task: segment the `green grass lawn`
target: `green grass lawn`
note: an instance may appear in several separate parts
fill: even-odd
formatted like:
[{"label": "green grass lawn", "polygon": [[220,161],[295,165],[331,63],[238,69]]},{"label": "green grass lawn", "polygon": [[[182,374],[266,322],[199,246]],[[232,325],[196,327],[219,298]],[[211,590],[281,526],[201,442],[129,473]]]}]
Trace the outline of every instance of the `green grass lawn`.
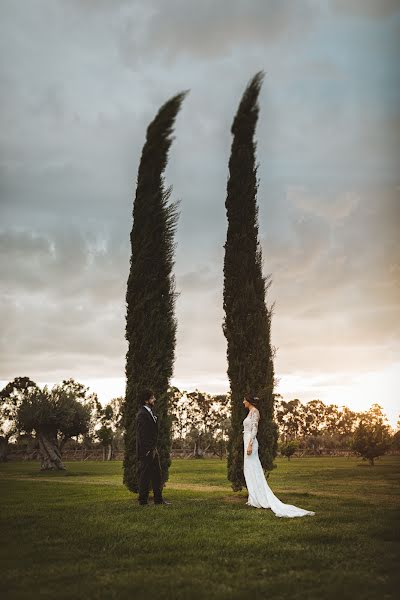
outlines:
[{"label": "green grass lawn", "polygon": [[246,492],[233,493],[226,479],[226,464],[218,460],[177,460],[173,462],[165,496],[173,505],[138,507],[136,498],[122,486],[122,463],[68,462],[66,473],[40,473],[38,463],[10,463],[0,465],[2,598],[10,598],[171,599],[330,599],[388,599],[397,597],[400,567],[399,542],[399,491],[400,457],[385,457],[372,467],[354,458],[308,458],[277,461],[278,468],[268,478],[272,489],[282,501],[315,511],[317,516],[297,519],[278,519],[270,511],[246,507]]}]

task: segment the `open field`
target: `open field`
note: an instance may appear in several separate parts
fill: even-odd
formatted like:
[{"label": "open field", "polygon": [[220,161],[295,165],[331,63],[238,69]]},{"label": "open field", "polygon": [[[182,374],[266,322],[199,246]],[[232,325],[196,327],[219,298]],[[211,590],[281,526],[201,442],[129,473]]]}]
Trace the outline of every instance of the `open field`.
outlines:
[{"label": "open field", "polygon": [[173,505],[138,507],[135,495],[130,494],[121,484],[122,462],[68,462],[66,473],[40,473],[38,463],[10,463],[0,465],[2,597],[8,598],[173,599],[324,599],[394,599],[400,582],[399,503],[400,457],[386,457],[371,467],[354,458],[307,458],[288,461],[277,459],[278,468],[270,475],[269,484],[283,501],[316,511],[316,516],[290,520],[276,518],[271,512],[246,507],[246,492],[232,493],[226,478],[226,463],[218,460],[174,460],[165,496]]}]

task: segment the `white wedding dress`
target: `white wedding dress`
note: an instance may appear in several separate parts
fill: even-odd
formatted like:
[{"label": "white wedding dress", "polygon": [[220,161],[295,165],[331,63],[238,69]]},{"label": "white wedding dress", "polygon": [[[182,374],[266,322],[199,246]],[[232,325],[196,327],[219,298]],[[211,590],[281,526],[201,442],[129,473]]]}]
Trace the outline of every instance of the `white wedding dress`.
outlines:
[{"label": "white wedding dress", "polygon": [[[258,508],[269,508],[274,512],[277,517],[285,517],[290,518],[316,514],[314,512],[305,510],[289,504],[285,504],[278,499],[271,490],[265,478],[264,472],[258,456],[258,449],[257,432],[260,415],[258,409],[250,409],[248,416],[243,420],[244,464],[244,475],[248,492],[248,505]],[[250,440],[253,440],[252,454],[247,456],[247,448]]]}]

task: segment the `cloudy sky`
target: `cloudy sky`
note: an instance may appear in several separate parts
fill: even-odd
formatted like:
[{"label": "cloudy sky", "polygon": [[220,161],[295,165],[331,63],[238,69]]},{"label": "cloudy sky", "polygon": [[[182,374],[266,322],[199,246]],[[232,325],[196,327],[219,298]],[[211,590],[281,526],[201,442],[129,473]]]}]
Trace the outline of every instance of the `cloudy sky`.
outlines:
[{"label": "cloudy sky", "polygon": [[225,198],[231,122],[246,82],[262,68],[267,74],[260,98],[258,137],[260,228],[265,270],[274,279],[267,301],[275,303],[272,334],[277,351],[276,366],[278,389],[286,399],[319,399],[362,410],[379,401],[394,424],[397,416],[400,365],[399,252],[400,1],[396,0],[201,0],[0,0],[0,168],[1,172],[0,267],[1,302],[0,381],[26,375],[43,384],[73,377],[87,384],[104,400],[124,392],[125,327],[125,291],[129,265],[132,204],[138,163],[147,125],[163,102],[180,90],[191,89],[179,116],[167,174],[175,199],[181,199],[176,256],[178,337],[174,382],[182,388],[217,392],[226,390],[226,346],[221,327],[223,247],[226,231]]}]

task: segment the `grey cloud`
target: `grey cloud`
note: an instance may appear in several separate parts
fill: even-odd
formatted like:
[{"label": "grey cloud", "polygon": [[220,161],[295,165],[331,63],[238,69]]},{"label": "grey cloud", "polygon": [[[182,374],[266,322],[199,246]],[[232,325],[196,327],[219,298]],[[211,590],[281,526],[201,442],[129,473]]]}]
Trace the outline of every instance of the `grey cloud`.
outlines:
[{"label": "grey cloud", "polygon": [[293,187],[288,188],[288,200],[305,213],[331,220],[341,220],[349,216],[356,208],[359,202],[359,198],[353,193],[349,192],[345,192],[334,197],[330,197],[325,194],[317,195],[312,191],[302,187]]},{"label": "grey cloud", "polygon": [[[400,324],[399,284],[400,245],[397,232],[399,221],[399,207],[396,190],[378,188],[350,194],[341,193],[338,198],[348,198],[351,211],[341,202],[327,209],[326,203],[330,198],[311,193],[312,202],[294,202],[298,215],[304,214],[304,221],[294,220],[290,237],[277,245],[275,239],[263,241],[267,267],[272,273],[273,282],[270,295],[276,302],[273,329],[273,342],[285,352],[277,361],[287,369],[307,370],[313,367],[312,355],[317,356],[326,371],[336,369],[342,359],[344,368],[350,368],[369,369],[374,352],[378,364],[395,360],[399,354]],[[342,350],[348,357],[347,362],[341,355]],[[321,338],[327,350],[322,352]],[[356,203],[351,202],[352,197],[359,198]],[[307,230],[300,229],[307,222]]]},{"label": "grey cloud", "polygon": [[78,373],[82,376],[95,375],[102,376],[105,372],[119,374],[123,364],[124,346],[123,339],[123,314],[116,310],[112,312],[97,308],[80,298],[76,298],[72,301],[59,301],[56,305],[47,299],[21,299],[14,301],[10,300],[2,302],[2,315],[4,322],[1,349],[2,378],[9,379],[18,374],[27,372],[37,379],[41,377],[52,379],[52,372]]},{"label": "grey cloud", "polygon": [[183,293],[191,293],[195,294],[199,292],[208,292],[206,291],[214,292],[215,288],[219,286],[221,282],[221,278],[217,276],[214,269],[207,265],[202,265],[197,270],[188,272],[183,274],[177,278],[177,282],[179,289],[181,289]]},{"label": "grey cloud", "polygon": [[[399,333],[396,323],[400,323],[398,307],[393,301],[400,288],[395,250],[398,246],[395,218],[397,214],[396,193],[380,189],[375,196],[359,192],[354,195],[360,201],[342,204],[342,198],[352,198],[352,194],[338,193],[332,209],[326,209],[327,198],[311,190],[312,202],[304,202],[302,189],[299,203],[289,193],[286,197],[287,209],[283,214],[289,234],[279,245],[277,238],[264,240],[265,271],[273,273],[273,285],[269,293],[269,302],[276,301],[273,323],[273,343],[278,346],[277,369],[284,372],[296,371],[311,372],[315,367],[315,357],[326,372],[355,367],[368,370],[372,356],[376,366],[394,361]],[[104,368],[114,377],[123,372],[125,348],[124,334],[125,288],[129,262],[129,247],[127,241],[70,227],[62,231],[49,231],[45,234],[20,231],[4,231],[0,237],[0,248],[8,260],[2,261],[1,280],[7,292],[3,307],[3,366],[5,379],[12,365],[31,366],[36,377],[46,378],[53,369],[59,371],[59,360],[67,368],[87,370],[91,377],[100,376]],[[210,377],[226,372],[226,344],[222,332],[222,254],[219,250],[219,260],[176,275],[179,294],[177,305],[178,328],[176,376],[191,370],[192,376],[203,377],[208,370]],[[367,243],[372,232],[383,250],[377,253],[376,244]],[[384,250],[391,247],[390,257]],[[277,231],[284,231],[283,222]]]},{"label": "grey cloud", "polygon": [[211,0],[206,0],[200,3],[193,3],[188,11],[188,3],[183,0],[172,0],[167,4],[161,1],[149,3],[154,12],[147,19],[145,34],[138,31],[137,22],[134,15],[121,32],[121,53],[126,64],[133,66],[137,64],[137,57],[146,53],[147,57],[155,53],[162,59],[181,59],[184,55],[207,59],[229,55],[237,45],[270,45],[286,35],[296,36],[305,35],[318,11],[317,5],[307,1],[300,5],[284,0],[272,3],[260,0],[220,2],[215,3]]},{"label": "grey cloud", "polygon": [[[114,239],[107,239],[70,227],[63,231],[47,232],[47,235],[23,231],[5,231],[0,236],[0,248],[8,260],[2,260],[0,275],[3,290],[2,317],[1,376],[8,380],[17,371],[29,372],[35,379],[58,378],[50,373],[65,373],[70,369],[86,377],[102,376],[104,371],[116,377],[123,372],[126,347],[124,338],[125,316],[125,290],[129,261],[129,245]],[[220,277],[206,266],[194,272],[185,273],[178,277],[178,315],[179,319],[178,336],[177,369],[185,369],[189,360],[197,363],[200,370],[207,369],[210,360],[224,365],[224,353],[220,351],[222,335],[215,323],[220,321],[221,302],[215,287]],[[204,362],[204,347],[210,346],[208,357]],[[216,346],[214,339],[215,328],[220,339]],[[209,289],[209,283],[214,283],[214,292]]]},{"label": "grey cloud", "polygon": [[[108,253],[107,246],[90,257],[90,244],[84,241],[77,232],[63,239],[50,241],[31,234],[24,238],[20,232],[13,236],[9,233],[2,238],[2,249],[7,251],[12,264],[21,264],[25,255],[26,271],[17,271],[13,299],[2,310],[5,325],[3,355],[4,379],[12,364],[31,369],[44,379],[53,369],[60,373],[60,360],[65,369],[79,370],[83,361],[82,374],[100,375],[105,367],[113,376],[122,372],[124,355],[124,301],[125,278],[121,268],[121,258],[128,259],[126,249]],[[273,324],[273,341],[279,348],[277,363],[279,370],[313,371],[315,355],[327,372],[339,368],[346,354],[349,365],[367,368],[373,354],[376,366],[394,358],[390,348],[394,335],[390,323],[400,322],[395,309],[381,307],[372,314],[367,302],[361,318],[358,306],[350,304],[349,300],[355,292],[359,293],[360,282],[354,278],[352,270],[346,273],[340,264],[335,275],[328,254],[322,262],[309,260],[305,269],[303,256],[286,249],[286,269],[276,269],[271,294],[276,296],[277,303]],[[207,371],[216,376],[225,370],[225,341],[222,334],[222,294],[217,284],[210,292],[210,283],[218,284],[221,275],[205,267],[197,271],[184,274],[179,278],[181,293],[177,306],[179,320],[176,373],[183,373],[190,369],[194,377]],[[27,273],[38,258],[42,266],[34,271],[48,277],[47,285],[33,289]],[[300,260],[302,277],[298,279],[299,268],[295,261]],[[378,271],[375,275],[380,283],[383,277]],[[75,251],[68,252],[68,239]],[[63,271],[68,262],[68,273]],[[340,316],[346,313],[346,322]]]},{"label": "grey cloud", "polygon": [[[394,361],[397,352],[399,273],[398,122],[396,62],[392,53],[397,43],[387,21],[348,19],[348,28],[341,28],[347,14],[327,11],[316,2],[238,2],[194,3],[79,1],[47,1],[40,8],[16,2],[3,3],[0,35],[2,92],[0,118],[1,235],[2,335],[0,378],[28,374],[39,380],[56,380],[63,376],[123,376],[126,345],[124,339],[125,289],[129,263],[129,237],[136,172],[147,125],[163,101],[182,88],[192,88],[179,115],[166,178],[174,187],[173,198],[181,198],[176,257],[178,337],[175,376],[184,381],[223,381],[226,373],[226,345],[221,328],[223,248],[226,230],[225,199],[231,122],[246,81],[257,68],[265,66],[268,73],[260,98],[261,109],[258,130],[260,229],[264,253],[264,270],[274,277],[268,300],[276,302],[273,323],[273,343],[279,347],[276,373],[307,372],[378,368]],[[391,8],[385,2],[373,10],[368,2],[365,14],[389,15]],[[374,46],[368,32],[377,26]],[[355,14],[354,2],[345,3]]]},{"label": "grey cloud", "polygon": [[14,295],[21,293],[31,294],[36,293],[43,294],[55,301],[73,297],[87,297],[92,302],[98,301],[104,305],[108,299],[116,300],[123,290],[123,277],[127,278],[129,263],[129,249],[127,241],[109,240],[99,234],[87,233],[71,226],[58,231],[49,232],[45,235],[26,231],[10,231],[0,232],[0,247],[7,259],[0,262],[0,277],[3,289],[11,290]]},{"label": "grey cloud", "polygon": [[331,5],[339,14],[359,17],[374,18],[385,18],[390,17],[399,12],[400,8],[398,0],[331,0]]}]

